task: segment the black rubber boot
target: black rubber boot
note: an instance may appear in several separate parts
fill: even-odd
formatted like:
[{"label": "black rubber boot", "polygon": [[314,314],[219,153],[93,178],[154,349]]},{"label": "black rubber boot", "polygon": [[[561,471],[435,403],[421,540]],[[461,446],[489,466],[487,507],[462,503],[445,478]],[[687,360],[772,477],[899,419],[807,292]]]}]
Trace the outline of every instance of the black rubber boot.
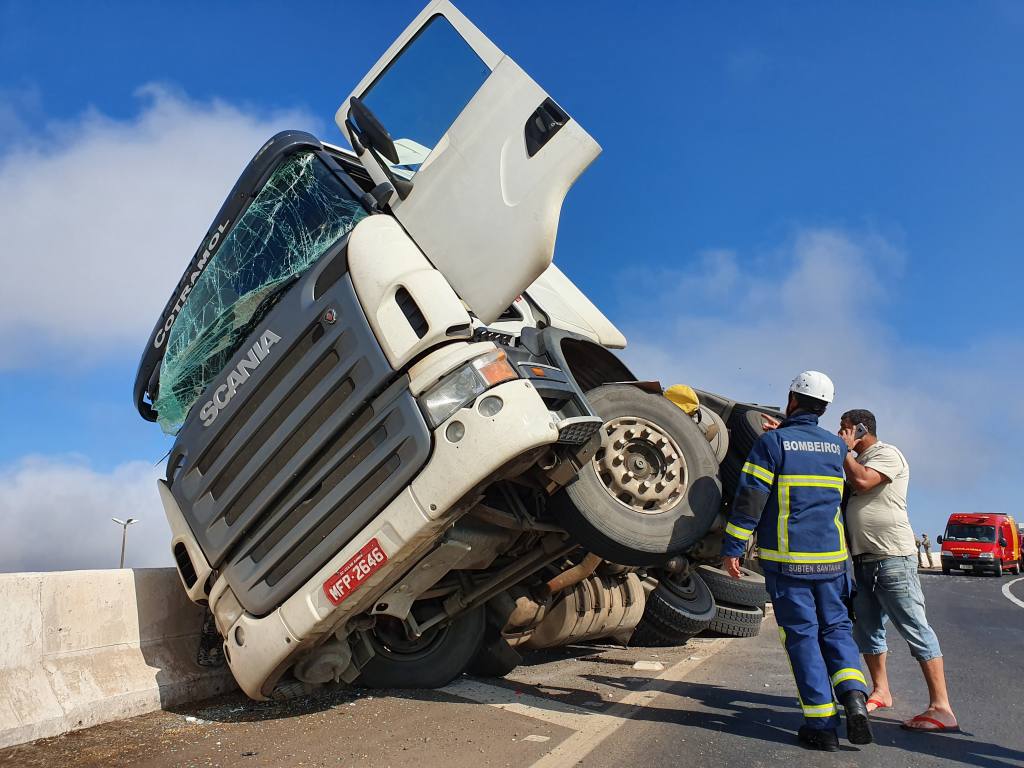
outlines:
[{"label": "black rubber boot", "polygon": [[864,692],[853,690],[841,695],[841,702],[845,710],[846,717],[847,737],[850,743],[860,745],[872,743],[873,739],[866,702],[866,698]]},{"label": "black rubber boot", "polygon": [[830,752],[836,752],[839,748],[839,743],[836,729],[814,729],[804,725],[799,728],[798,735],[799,743],[803,746],[808,749]]}]

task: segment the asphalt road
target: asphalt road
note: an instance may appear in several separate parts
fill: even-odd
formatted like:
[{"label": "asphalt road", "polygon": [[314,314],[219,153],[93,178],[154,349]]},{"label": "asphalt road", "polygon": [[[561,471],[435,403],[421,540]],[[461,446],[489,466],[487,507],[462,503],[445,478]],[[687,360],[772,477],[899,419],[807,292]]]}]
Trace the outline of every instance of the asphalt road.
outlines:
[{"label": "asphalt road", "polygon": [[[644,768],[740,765],[750,768],[769,765],[802,766],[944,766],[965,765],[998,768],[1024,765],[1024,709],[1021,705],[1024,676],[1024,608],[1008,600],[1000,590],[1011,578],[922,574],[929,620],[938,634],[944,655],[952,703],[964,735],[907,733],[898,724],[925,709],[928,700],[922,676],[905,643],[890,628],[888,665],[895,706],[874,717],[875,744],[860,749],[843,742],[840,753],[826,754],[804,750],[794,744],[794,733],[802,721],[795,704],[795,685],[775,632],[765,626],[758,638],[733,645],[646,707],[640,716],[581,764],[587,768],[615,768],[636,763],[637,754],[644,754]],[[1024,600],[1023,579],[1011,586],[1012,594]]]},{"label": "asphalt road", "polygon": [[[748,640],[698,639],[679,649],[643,649],[599,645],[535,654],[504,681],[462,679],[442,691],[370,692],[341,689],[322,697],[288,704],[254,703],[235,695],[0,751],[0,765],[93,768],[99,766],[179,767],[402,766],[458,768],[556,768],[581,765],[586,768],[740,766],[947,766],[1024,767],[1024,721],[1018,703],[1024,671],[1024,606],[1012,603],[1000,590],[1009,578],[924,575],[930,617],[943,645],[954,703],[966,735],[905,734],[897,724],[925,707],[925,688],[918,669],[901,640],[892,640],[890,669],[896,707],[876,718],[876,744],[860,749],[848,746],[833,756],[805,751],[794,745],[794,733],[801,721],[795,702],[795,688],[772,621],[766,620],[760,637]],[[1024,582],[1016,582],[1012,592],[1024,602]]]}]

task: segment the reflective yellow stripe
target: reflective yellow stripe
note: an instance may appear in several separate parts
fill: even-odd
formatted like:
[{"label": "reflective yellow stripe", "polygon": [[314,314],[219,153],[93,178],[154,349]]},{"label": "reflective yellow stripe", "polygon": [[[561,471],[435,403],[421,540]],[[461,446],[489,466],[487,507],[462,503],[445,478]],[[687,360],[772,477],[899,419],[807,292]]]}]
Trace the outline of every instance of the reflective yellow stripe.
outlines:
[{"label": "reflective yellow stripe", "polygon": [[789,549],[788,528],[790,512],[790,486],[787,484],[780,484],[778,491],[778,496],[779,516],[777,522],[778,547],[780,552],[787,552]]},{"label": "reflective yellow stripe", "polygon": [[866,686],[866,681],[864,676],[859,669],[851,668],[845,668],[840,670],[831,676],[831,682],[834,687],[842,682],[849,680],[856,680]]},{"label": "reflective yellow stripe", "polygon": [[[791,510],[791,489],[795,487],[816,487],[831,488],[838,491],[841,499],[844,485],[844,477],[817,475],[778,475],[778,505],[779,511],[777,523],[778,550],[761,550],[772,555],[764,558],[776,562],[803,563],[824,563],[839,562],[846,559],[845,533],[840,518],[840,511],[838,507],[835,521],[839,535],[840,550],[821,553],[791,553],[789,549],[788,527]],[[812,560],[806,559],[810,557],[817,558]],[[791,554],[794,559],[788,559]]]},{"label": "reflective yellow stripe", "polygon": [[770,486],[774,481],[774,474],[768,470],[760,466],[748,461],[742,466],[742,471],[747,473],[761,480]]},{"label": "reflective yellow stripe", "polygon": [[726,533],[735,537],[743,541],[749,540],[755,531],[742,528],[731,523],[728,523],[726,527]]},{"label": "reflective yellow stripe", "polygon": [[844,483],[844,478],[835,476],[811,475],[779,475],[779,484],[788,484],[800,486],[819,487],[836,487],[842,491]]},{"label": "reflective yellow stripe", "polygon": [[844,549],[833,552],[816,553],[812,552],[783,552],[761,548],[758,555],[761,559],[782,563],[805,564],[820,564],[841,562],[847,559],[847,552],[844,545]]},{"label": "reflective yellow stripe", "polygon": [[842,519],[842,508],[838,506],[834,521],[839,534],[839,539],[841,547],[845,550],[846,546],[845,528]]},{"label": "reflective yellow stripe", "polygon": [[813,705],[801,704],[803,712],[805,717],[830,717],[837,714],[837,708],[835,702],[831,702],[827,704]]}]

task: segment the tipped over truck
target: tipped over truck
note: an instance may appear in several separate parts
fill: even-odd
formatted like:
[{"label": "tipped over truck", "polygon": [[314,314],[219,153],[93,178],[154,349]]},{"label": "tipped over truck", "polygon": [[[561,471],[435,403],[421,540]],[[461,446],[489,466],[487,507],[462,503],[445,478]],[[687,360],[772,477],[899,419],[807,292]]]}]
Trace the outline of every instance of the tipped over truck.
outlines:
[{"label": "tipped over truck", "polygon": [[[627,340],[552,262],[559,212],[568,189],[601,151],[594,139],[448,1],[431,3],[396,40],[339,109],[335,120],[355,151],[344,150],[301,131],[285,131],[265,142],[240,176],[164,308],[141,360],[133,394],[140,414],[175,436],[159,491],[172,533],[171,550],[188,597],[210,607],[232,672],[247,695],[261,700],[337,680],[381,687],[440,687],[466,670],[501,675],[516,666],[519,651],[605,637],[626,641],[646,622],[648,639],[682,639],[714,621],[716,604],[692,561],[716,557],[708,538],[723,505],[718,463],[707,427],[662,396],[660,384],[638,380],[615,353]],[[717,402],[716,418],[736,404]]]}]

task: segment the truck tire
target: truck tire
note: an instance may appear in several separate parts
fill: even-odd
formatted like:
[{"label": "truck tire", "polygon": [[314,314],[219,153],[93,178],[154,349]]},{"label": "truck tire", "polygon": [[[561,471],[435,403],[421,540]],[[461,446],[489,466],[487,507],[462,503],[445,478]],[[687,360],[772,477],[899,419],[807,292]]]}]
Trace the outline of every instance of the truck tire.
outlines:
[{"label": "truck tire", "polygon": [[692,635],[685,635],[681,636],[675,633],[668,633],[662,630],[660,626],[649,621],[642,621],[636,628],[628,644],[635,647],[677,647],[686,644]]},{"label": "truck tire", "polygon": [[522,661],[522,656],[499,635],[489,638],[485,637],[476,654],[467,666],[466,670],[469,674],[480,677],[503,677],[515,669]]},{"label": "truck tire", "polygon": [[697,570],[701,577],[709,587],[717,603],[763,610],[768,598],[764,576],[744,567],[740,568],[741,576],[737,579],[732,577],[722,569],[708,565],[700,565]]},{"label": "truck tire", "polygon": [[716,615],[717,607],[711,591],[694,571],[687,578],[678,581],[663,579],[647,599],[645,610],[637,628],[650,630],[641,634],[641,639],[648,636],[658,636],[671,645],[680,645],[693,636],[708,628]]},{"label": "truck tire", "polygon": [[589,391],[587,397],[594,412],[604,419],[603,444],[572,483],[551,498],[551,509],[558,520],[586,549],[614,563],[635,566],[655,566],[699,543],[711,526],[721,506],[721,489],[715,455],[696,423],[668,400],[630,385],[605,385]]},{"label": "truck tire", "polygon": [[709,626],[709,630],[726,636],[740,638],[753,637],[759,634],[763,616],[761,609],[723,604],[719,604],[716,617]]},{"label": "truck tire", "polygon": [[721,463],[728,454],[729,438],[728,428],[725,422],[717,412],[702,404],[699,408],[699,417],[698,426],[711,447],[717,461]]},{"label": "truck tire", "polygon": [[403,636],[402,623],[387,616],[379,616],[377,627],[367,633],[367,637],[376,653],[360,672],[357,683],[362,686],[372,688],[438,688],[448,684],[462,673],[474,658],[480,648],[485,628],[485,608],[481,606],[463,614],[448,624],[427,631],[421,639],[410,641]]},{"label": "truck tire", "polygon": [[764,419],[766,415],[781,421],[786,415],[774,408],[748,404],[735,404],[731,411],[728,422],[730,439],[728,452],[720,468],[723,496],[730,504],[734,497],[742,468],[754,444],[764,432],[763,427]]}]

